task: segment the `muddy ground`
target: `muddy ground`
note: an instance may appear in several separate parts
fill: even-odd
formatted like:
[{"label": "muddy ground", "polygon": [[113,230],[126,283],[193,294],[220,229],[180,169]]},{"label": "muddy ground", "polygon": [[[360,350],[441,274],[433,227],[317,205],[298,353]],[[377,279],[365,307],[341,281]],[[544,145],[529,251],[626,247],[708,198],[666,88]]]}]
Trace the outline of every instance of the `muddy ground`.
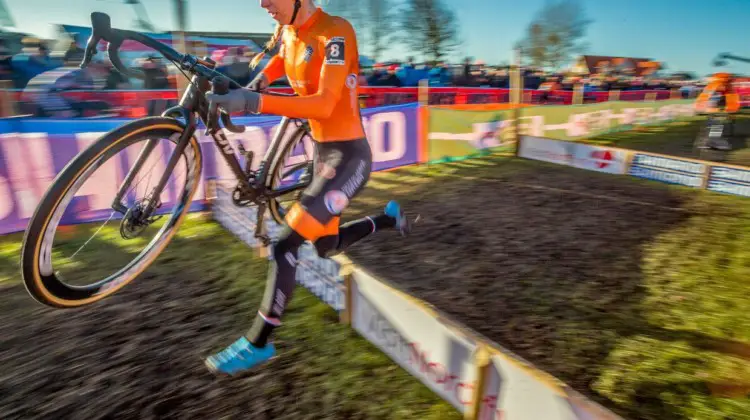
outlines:
[{"label": "muddy ground", "polygon": [[[422,215],[412,235],[404,239],[394,232],[382,232],[350,249],[348,255],[357,263],[436,306],[482,334],[508,348],[605,405],[589,388],[617,338],[649,329],[638,310],[644,295],[641,267],[645,247],[661,233],[683,223],[687,218],[685,194],[660,184],[635,182],[631,179],[504,158],[452,163],[413,173],[406,169],[373,179],[373,186],[354,203],[349,218],[381,209],[388,198],[399,197],[410,213]],[[226,293],[221,274],[193,265],[173,271],[173,281],[163,281],[165,273],[148,274],[102,304],[88,311],[55,311],[35,305],[19,285],[1,286],[0,308],[0,419],[226,418],[279,419],[368,418],[326,401],[324,392],[305,384],[309,379],[292,357],[283,358],[258,375],[235,380],[217,380],[204,369],[200,358],[226,344],[248,325],[248,309],[241,296]],[[435,179],[435,173],[449,173]]]},{"label": "muddy ground", "polygon": [[[277,365],[273,376],[266,369],[260,375],[238,380],[215,380],[202,365],[200,357],[218,348],[246,327],[247,314],[236,301],[227,297],[218,284],[214,285],[191,273],[172,283],[146,277],[93,311],[53,311],[32,304],[22,287],[4,288],[0,306],[0,333],[3,343],[0,355],[0,416],[4,419],[103,419],[130,418],[152,419],[161,418],[240,418],[242,413],[253,413],[252,418],[283,418],[300,408],[280,400],[296,401],[303,398],[304,387],[295,387],[293,366]],[[253,398],[259,388],[286,386],[290,394],[268,398]]]},{"label": "muddy ground", "polygon": [[398,181],[359,203],[358,213],[377,211],[373,203],[408,189],[401,197],[408,212],[421,215],[413,234],[405,239],[392,232],[382,233],[351,248],[348,254],[355,262],[379,276],[392,281],[410,293],[436,306],[471,328],[513,351],[582,392],[611,407],[611,403],[592,394],[591,387],[617,338],[649,330],[638,309],[644,297],[641,267],[644,250],[657,235],[684,222],[688,214],[681,210],[684,198],[673,189],[656,183],[635,182],[629,178],[568,169],[559,166],[498,159],[492,168],[477,171],[472,161],[447,164],[445,170],[457,171],[445,180],[426,185],[417,176],[410,182]]},{"label": "muddy ground", "polygon": [[0,287],[0,420],[105,419],[361,419],[460,419],[459,413],[406,373],[394,367],[389,359],[338,320],[336,313],[311,295],[298,292],[275,339],[279,356],[269,364],[237,377],[215,377],[204,367],[204,357],[225,347],[248,329],[259,304],[265,282],[266,262],[252,258],[253,252],[217,225],[198,221],[189,226],[188,238],[178,236],[148,271],[114,296],[80,310],[51,310],[32,301],[17,277],[7,269],[17,262],[15,255],[0,254],[0,275],[14,275]]}]

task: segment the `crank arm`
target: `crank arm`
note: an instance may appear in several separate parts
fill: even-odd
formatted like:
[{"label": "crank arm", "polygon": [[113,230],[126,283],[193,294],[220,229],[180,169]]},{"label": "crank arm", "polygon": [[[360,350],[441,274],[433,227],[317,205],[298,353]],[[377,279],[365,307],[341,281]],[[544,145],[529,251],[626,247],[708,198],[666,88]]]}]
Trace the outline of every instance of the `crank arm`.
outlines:
[{"label": "crank arm", "polygon": [[267,234],[264,221],[264,217],[266,208],[266,203],[259,203],[257,208],[256,219],[256,225],[254,235],[256,239],[260,240],[264,247],[271,245],[271,238]]}]

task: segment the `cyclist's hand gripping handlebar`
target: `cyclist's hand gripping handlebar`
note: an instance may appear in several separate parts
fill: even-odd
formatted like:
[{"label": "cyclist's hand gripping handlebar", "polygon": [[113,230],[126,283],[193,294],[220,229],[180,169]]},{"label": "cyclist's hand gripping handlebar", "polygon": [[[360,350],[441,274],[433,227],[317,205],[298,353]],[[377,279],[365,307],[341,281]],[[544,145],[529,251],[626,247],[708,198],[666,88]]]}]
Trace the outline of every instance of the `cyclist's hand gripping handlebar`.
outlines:
[{"label": "cyclist's hand gripping handlebar", "polygon": [[[229,131],[236,133],[242,133],[246,130],[244,126],[238,126],[232,123],[230,115],[222,110],[219,109],[217,104],[211,103],[208,110],[208,120],[206,123],[207,133],[215,132],[218,128],[217,116],[220,114],[222,123]],[[231,80],[227,77],[219,76],[211,79],[211,92],[215,94],[224,95],[229,93]]]}]

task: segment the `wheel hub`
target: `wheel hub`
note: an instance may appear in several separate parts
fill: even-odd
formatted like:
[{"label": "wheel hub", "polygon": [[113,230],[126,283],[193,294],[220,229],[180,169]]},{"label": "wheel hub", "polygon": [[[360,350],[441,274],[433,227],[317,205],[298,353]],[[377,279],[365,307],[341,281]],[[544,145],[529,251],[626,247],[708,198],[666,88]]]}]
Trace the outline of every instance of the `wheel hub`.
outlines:
[{"label": "wheel hub", "polygon": [[[134,239],[144,232],[148,226],[161,218],[162,216],[151,217],[152,210],[148,209],[152,207],[149,205],[150,201],[146,199],[142,201],[136,201],[133,206],[131,206],[125,214],[120,225],[120,230],[121,236],[125,239]],[[159,206],[153,206],[154,209]]]}]

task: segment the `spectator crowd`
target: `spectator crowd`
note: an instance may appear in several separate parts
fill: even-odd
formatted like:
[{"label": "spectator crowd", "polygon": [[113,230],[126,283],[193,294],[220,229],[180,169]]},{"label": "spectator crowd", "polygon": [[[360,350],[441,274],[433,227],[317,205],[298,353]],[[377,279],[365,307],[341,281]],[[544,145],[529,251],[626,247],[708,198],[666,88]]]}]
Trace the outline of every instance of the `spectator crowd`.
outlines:
[{"label": "spectator crowd", "polygon": [[[367,86],[413,87],[418,85],[421,80],[428,80],[429,86],[440,87],[477,87],[510,88],[510,70],[508,66],[487,66],[481,61],[473,62],[468,59],[458,65],[451,65],[441,62],[433,66],[426,64],[417,65],[412,58],[402,63],[379,63],[364,71],[364,77],[359,79]],[[523,67],[524,88],[536,90],[563,90],[572,91],[579,83],[586,92],[618,90],[622,91],[643,90],[667,90],[677,88],[688,90],[697,89],[705,85],[705,81],[691,80],[680,74],[665,76],[659,74],[648,77],[641,77],[625,72],[617,72],[597,73],[583,76],[564,72],[554,73],[528,67]]]},{"label": "spectator crowd", "polygon": [[[155,53],[145,54],[132,60],[130,65],[143,71],[145,80],[129,79],[114,69],[104,54],[99,54],[93,63],[85,69],[78,68],[85,50],[73,41],[63,50],[52,53],[45,42],[32,38],[25,38],[16,52],[0,37],[0,87],[24,91],[20,101],[25,108],[23,112],[43,116],[79,116],[88,112],[101,112],[106,105],[89,102],[74,103],[62,98],[58,93],[69,90],[104,90],[173,89],[177,87],[177,78],[182,77],[176,67]],[[510,71],[508,66],[492,66],[468,59],[459,64],[440,62],[434,65],[417,63],[410,58],[403,62],[378,63],[370,67],[363,67],[360,77],[360,85],[375,87],[415,87],[424,79],[432,87],[473,87],[510,88]],[[706,84],[702,81],[676,74],[667,76],[658,71],[645,77],[622,71],[609,71],[583,75],[566,72],[552,73],[529,67],[523,67],[524,88],[545,91],[571,91],[580,85],[585,93],[618,90],[668,90],[680,88],[683,97],[692,96]],[[254,53],[248,48],[239,46],[213,51],[210,56],[218,63],[218,70],[244,85],[250,82],[258,70],[250,70],[249,65]],[[275,86],[288,86],[285,81],[276,81]]]}]

